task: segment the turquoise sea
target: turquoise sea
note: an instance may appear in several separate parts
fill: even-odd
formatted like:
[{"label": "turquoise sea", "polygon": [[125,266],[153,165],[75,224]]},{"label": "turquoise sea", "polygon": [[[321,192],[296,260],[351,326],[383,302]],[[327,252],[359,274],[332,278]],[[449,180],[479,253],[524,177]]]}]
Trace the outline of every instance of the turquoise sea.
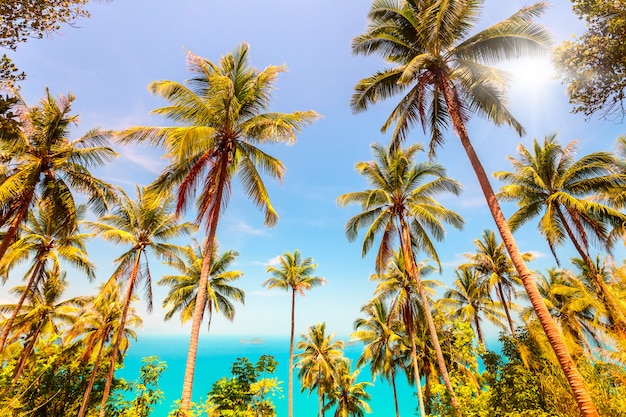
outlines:
[{"label": "turquoise sea", "polygon": [[[193,401],[199,401],[201,397],[205,400],[213,382],[225,376],[230,376],[231,364],[239,357],[246,357],[253,363],[263,354],[273,355],[279,364],[275,374],[282,383],[283,398],[274,398],[278,417],[287,416],[287,395],[289,338],[262,337],[262,343],[247,343],[242,337],[228,336],[203,335],[200,340],[193,391]],[[179,399],[181,394],[188,344],[188,336],[144,336],[131,345],[124,363],[124,368],[118,371],[117,376],[130,380],[137,379],[142,357],[155,355],[167,363],[167,369],[161,376],[158,387],[164,392],[165,400],[156,407],[150,417],[167,417],[174,400]],[[383,379],[377,378],[374,386],[368,387],[367,391],[372,397],[369,403],[372,410],[371,415],[378,417],[395,417],[392,387]],[[317,399],[315,391],[309,396],[307,391],[301,394],[297,376],[294,380],[294,414],[300,417],[317,416]],[[409,386],[404,376],[400,375],[397,382],[401,416],[414,416],[417,405],[417,400],[413,388]],[[362,350],[362,344],[347,345],[344,354],[355,362]],[[368,368],[363,368],[359,376],[359,381],[372,381],[371,374]]]}]

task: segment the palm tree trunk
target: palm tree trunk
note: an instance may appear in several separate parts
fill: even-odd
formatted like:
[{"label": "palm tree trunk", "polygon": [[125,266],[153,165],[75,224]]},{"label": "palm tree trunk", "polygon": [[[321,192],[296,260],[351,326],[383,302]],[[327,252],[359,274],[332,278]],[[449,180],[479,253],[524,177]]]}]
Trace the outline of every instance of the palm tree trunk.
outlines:
[{"label": "palm tree trunk", "polygon": [[393,369],[391,372],[391,381],[393,393],[394,402],[396,417],[400,417],[399,404],[398,402],[397,391],[395,376],[395,372]]},{"label": "palm tree trunk", "polygon": [[414,330],[410,328],[411,348],[411,356],[414,372],[414,378],[415,378],[420,414],[421,417],[425,417],[425,412],[423,396],[421,385],[421,378],[418,365],[417,358],[415,338]]},{"label": "palm tree trunk", "polygon": [[295,319],[295,301],[296,295],[295,288],[292,288],[292,295],[291,318],[290,348],[289,355],[289,368],[288,391],[288,416],[291,417],[293,416],[293,367],[294,345]]},{"label": "palm tree trunk", "polygon": [[518,248],[508,224],[502,212],[486,173],[472,145],[461,117],[458,98],[453,86],[446,80],[442,80],[440,84],[455,131],[465,150],[476,175],[495,223],[515,268],[521,280],[539,320],[569,384],[582,415],[586,417],[598,417],[598,412],[579,372],[540,293],[531,273],[527,267]]},{"label": "palm tree trunk", "polygon": [[431,413],[431,396],[432,398],[431,389],[431,372],[430,365],[426,362],[423,368],[424,376],[425,381],[424,392],[426,411],[427,415]]},{"label": "palm tree trunk", "polygon": [[16,236],[20,226],[27,215],[29,207],[34,195],[35,189],[35,185],[29,189],[22,204],[21,205],[19,210],[7,230],[5,235],[0,244],[0,261],[3,258],[8,248],[13,242]]},{"label": "palm tree trunk", "polygon": [[433,320],[427,295],[422,285],[420,276],[416,266],[411,246],[410,231],[403,217],[400,217],[401,237],[400,242],[405,260],[405,264],[408,268],[409,274],[416,282],[424,310],[429,330],[431,340],[434,347],[439,368],[447,390],[450,396],[451,405],[456,415],[459,415],[459,404],[455,394],[448,374],[447,369],[439,341],[436,328]]},{"label": "palm tree trunk", "polygon": [[115,371],[115,367],[117,360],[119,348],[125,329],[126,320],[136,281],[139,272],[139,268],[141,257],[141,249],[138,249],[137,257],[130,276],[129,284],[121,317],[120,325],[117,332],[111,356],[110,367],[107,374],[100,410],[100,417],[105,417],[106,407],[111,388],[113,378]]},{"label": "palm tree trunk", "polygon": [[42,329],[42,322],[40,322],[30,340],[25,348],[22,352],[17,366],[14,372],[13,381],[13,385],[15,385],[21,375],[26,364],[26,361],[33,351],[38,337]]},{"label": "palm tree trunk", "polygon": [[510,314],[509,308],[509,304],[506,299],[505,300],[504,293],[502,287],[500,283],[499,282],[496,286],[496,291],[501,302],[506,315],[510,330],[512,335],[515,336],[515,327]]},{"label": "palm tree trunk", "polygon": [[319,409],[318,413],[318,417],[324,417],[324,411],[323,413],[324,403],[324,395],[322,391],[321,386],[318,385],[318,389],[317,387],[318,393],[318,405]]},{"label": "palm tree trunk", "polygon": [[180,410],[183,417],[187,417],[190,409],[193,383],[197,353],[200,327],[206,302],[206,294],[211,265],[211,259],[221,207],[223,194],[226,184],[228,161],[223,159],[221,162],[220,175],[216,191],[216,201],[210,210],[207,239],[198,287],[194,312],[184,378]]},{"label": "palm tree trunk", "polygon": [[474,317],[474,324],[476,328],[476,331],[479,343],[483,347],[485,346],[482,331],[480,325],[478,314],[477,313]]},{"label": "palm tree trunk", "polygon": [[9,319],[5,325],[0,336],[0,353],[4,350],[5,344],[9,333],[18,314],[21,309],[26,298],[36,285],[37,278],[40,274],[44,264],[44,253],[39,253],[37,257],[38,260],[33,269],[25,290],[18,301],[18,302]]},{"label": "palm tree trunk", "polygon": [[87,387],[83,396],[83,401],[77,417],[84,417],[85,415],[90,396],[95,382],[95,378],[98,370],[105,341],[104,343],[104,339],[100,344],[93,367],[89,381]]}]

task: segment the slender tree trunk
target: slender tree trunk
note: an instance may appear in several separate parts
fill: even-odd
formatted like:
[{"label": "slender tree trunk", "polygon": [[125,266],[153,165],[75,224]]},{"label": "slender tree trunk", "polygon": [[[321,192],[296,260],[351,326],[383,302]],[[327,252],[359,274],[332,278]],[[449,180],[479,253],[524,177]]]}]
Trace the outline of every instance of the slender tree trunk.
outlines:
[{"label": "slender tree trunk", "polygon": [[83,396],[83,400],[77,417],[84,417],[85,415],[91,393],[95,382],[95,378],[98,370],[105,342],[104,339],[100,344],[93,367],[89,381],[87,387]]},{"label": "slender tree trunk", "polygon": [[18,364],[14,372],[13,381],[14,386],[21,375],[26,364],[27,359],[32,353],[38,337],[42,328],[41,321],[32,337],[25,348],[22,352],[19,359]]},{"label": "slender tree trunk", "polygon": [[496,293],[497,293],[506,315],[510,330],[512,335],[515,336],[515,327],[509,311],[509,304],[507,300],[505,299],[504,294],[501,283],[496,284]]},{"label": "slender tree trunk", "polygon": [[8,228],[4,237],[0,243],[0,261],[3,258],[8,248],[13,242],[16,236],[20,226],[26,217],[27,216],[29,207],[34,195],[35,185],[28,190],[25,199],[16,215]]},{"label": "slender tree trunk", "polygon": [[291,322],[290,342],[289,359],[289,368],[288,391],[288,416],[291,417],[293,416],[293,367],[294,345],[295,319],[295,303],[296,293],[294,288],[292,288]]},{"label": "slender tree trunk", "polygon": [[431,340],[434,347],[439,368],[447,390],[449,394],[452,407],[454,411],[455,415],[459,415],[459,405],[450,380],[438,337],[436,328],[433,320],[427,295],[422,285],[420,276],[416,266],[411,246],[411,242],[409,229],[403,217],[400,215],[401,237],[400,241],[405,261],[405,266],[408,267],[408,272],[411,278],[415,280],[421,300],[423,305]]},{"label": "slender tree trunk", "polygon": [[485,346],[482,331],[480,325],[479,319],[477,313],[474,317],[474,326],[475,324],[478,340],[481,346],[483,347]]},{"label": "slender tree trunk", "polygon": [[431,371],[430,366],[427,362],[423,368],[425,381],[424,392],[426,411],[427,415],[431,413],[431,396],[432,398],[431,389]]},{"label": "slender tree trunk", "polygon": [[9,319],[5,325],[0,336],[0,353],[4,350],[5,344],[9,333],[18,314],[21,309],[26,298],[36,285],[38,278],[37,278],[40,274],[44,264],[44,253],[40,253],[37,258],[38,259],[37,263],[34,267],[25,290],[18,301],[18,302]]},{"label": "slender tree trunk", "polygon": [[422,391],[421,382],[421,378],[418,365],[415,338],[414,330],[412,329],[410,330],[411,346],[411,353],[416,385],[418,401],[420,412],[420,417],[425,417],[426,415],[424,405],[423,395]]},{"label": "slender tree trunk", "polygon": [[396,382],[395,376],[395,372],[393,369],[391,372],[391,381],[393,393],[394,402],[395,410],[396,417],[400,417],[399,405],[398,400]]},{"label": "slender tree trunk", "polygon": [[455,88],[444,79],[440,85],[442,89],[455,131],[465,150],[476,175],[497,228],[530,300],[539,320],[569,384],[582,415],[586,417],[598,417],[598,412],[579,372],[565,344],[557,327],[548,310],[531,273],[526,266],[497,200],[486,173],[471,143],[460,114]]},{"label": "slender tree trunk", "polygon": [[191,404],[192,391],[198,345],[199,334],[203,313],[205,307],[207,287],[211,266],[211,259],[222,202],[222,197],[226,184],[228,160],[221,160],[221,166],[220,179],[216,191],[216,202],[211,208],[209,217],[208,234],[198,287],[194,312],[184,378],[180,410],[183,417],[188,417]]},{"label": "slender tree trunk", "polygon": [[324,411],[323,413],[324,403],[324,395],[322,391],[321,386],[318,385],[318,405],[319,409],[318,413],[318,417],[324,417]]},{"label": "slender tree trunk", "polygon": [[121,341],[125,331],[125,327],[127,316],[138,274],[141,257],[141,249],[139,249],[135,263],[132,270],[128,288],[122,313],[119,327],[115,339],[111,356],[110,367],[108,371],[99,413],[100,417],[105,417],[106,409],[106,404],[108,400],[115,371],[115,366],[117,361],[119,348]]}]

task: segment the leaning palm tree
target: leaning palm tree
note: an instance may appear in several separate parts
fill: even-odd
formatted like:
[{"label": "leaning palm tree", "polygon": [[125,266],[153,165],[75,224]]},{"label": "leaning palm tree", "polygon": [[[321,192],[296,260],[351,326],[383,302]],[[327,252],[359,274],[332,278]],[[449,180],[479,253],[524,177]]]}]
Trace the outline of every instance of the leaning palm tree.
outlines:
[{"label": "leaning palm tree", "polygon": [[396,417],[400,417],[399,407],[397,395],[396,377],[401,358],[401,334],[403,330],[402,322],[391,316],[387,305],[381,298],[377,297],[362,307],[361,311],[366,316],[358,318],[354,321],[354,331],[351,335],[351,340],[361,341],[364,345],[363,350],[355,365],[360,368],[367,364],[371,371],[373,382],[379,374],[389,381],[392,387]]},{"label": "leaning palm tree", "polygon": [[350,371],[351,365],[351,361],[341,361],[336,368],[336,383],[333,387],[328,396],[329,400],[325,407],[326,410],[335,407],[334,417],[364,417],[366,413],[370,413],[371,409],[368,403],[371,396],[366,391],[366,387],[372,385],[370,382],[356,382],[360,371],[358,370]]},{"label": "leaning palm tree", "polygon": [[440,301],[444,306],[450,307],[454,317],[461,319],[461,320],[472,324],[480,345],[484,348],[485,342],[481,326],[482,320],[484,316],[490,322],[501,328],[505,328],[503,321],[504,315],[500,310],[500,306],[492,301],[489,293],[488,282],[483,280],[477,270],[469,266],[461,266],[455,270],[455,274],[456,278],[453,283],[453,287],[446,290],[443,297]]},{"label": "leaning palm tree", "polygon": [[47,210],[52,211],[59,221],[63,220],[63,226],[73,229],[77,220],[77,211],[74,192],[86,194],[97,215],[101,215],[106,211],[109,202],[115,199],[114,187],[93,176],[90,170],[114,159],[118,154],[108,146],[109,132],[93,128],[82,137],[73,141],[69,141],[69,128],[78,122],[78,116],[70,114],[75,96],[71,94],[54,98],[46,88],[46,95],[37,106],[28,107],[19,97],[19,116],[20,128],[18,134],[7,139],[0,135],[0,154],[9,155],[3,166],[2,179],[0,183],[0,225],[7,227],[0,243],[0,261],[5,255],[8,248],[16,239],[19,229],[27,219],[28,213],[39,198],[43,201]]},{"label": "leaning palm tree", "polygon": [[295,320],[295,305],[296,295],[304,296],[305,291],[317,286],[325,284],[326,280],[322,277],[312,275],[317,265],[313,263],[313,258],[302,259],[300,252],[297,248],[293,253],[286,252],[285,254],[279,257],[279,266],[268,266],[266,271],[273,276],[262,284],[270,289],[276,288],[291,292],[291,323],[289,357],[288,402],[288,413],[289,417],[293,416],[293,368]]},{"label": "leaning palm tree", "polygon": [[[28,213],[26,224],[22,225],[22,234],[19,240],[12,244],[9,251],[0,261],[0,275],[6,275],[23,261],[30,260],[31,264],[25,275],[27,283],[18,300],[10,316],[3,325],[2,332],[0,336],[0,353],[4,349],[7,338],[15,320],[24,303],[42,283],[46,277],[46,271],[61,270],[60,262],[64,261],[86,275],[90,279],[94,277],[95,266],[89,261],[86,251],[86,241],[93,235],[79,232],[76,227],[70,229],[63,224],[64,220],[57,217],[53,211],[47,210],[43,204],[39,204],[38,211]],[[79,206],[76,215],[78,221],[82,220],[85,211],[83,206]]]},{"label": "leaning palm tree", "polygon": [[415,250],[422,250],[440,265],[439,259],[430,234],[437,240],[441,241],[446,233],[442,221],[458,228],[462,228],[463,220],[459,215],[440,204],[435,198],[444,192],[450,192],[458,195],[461,184],[445,176],[445,169],[439,164],[427,162],[418,163],[414,162],[415,155],[422,148],[417,144],[404,149],[391,149],[375,144],[372,147],[377,161],[361,162],[355,166],[359,173],[365,176],[374,188],[364,191],[348,193],[338,197],[337,202],[343,206],[352,203],[360,204],[364,211],[349,219],[346,225],[346,234],[349,240],[354,240],[361,228],[366,228],[362,250],[363,257],[369,251],[377,234],[382,233],[381,241],[376,258],[376,272],[382,272],[392,253],[393,243],[399,237],[401,252],[407,273],[415,282],[422,302],[433,343],[436,349],[441,373],[455,409],[458,405],[451,385],[438,341],[437,332],[431,315],[429,302],[419,276],[419,270],[415,261]]},{"label": "leaning palm tree", "polygon": [[271,203],[261,176],[262,171],[274,178],[281,179],[284,172],[283,164],[256,146],[264,144],[295,141],[296,134],[319,116],[313,111],[286,113],[267,112],[274,84],[279,73],[285,71],[284,67],[270,66],[261,71],[250,66],[248,60],[248,45],[244,43],[234,52],[223,57],[218,64],[191,54],[188,55],[188,63],[193,76],[186,85],[171,81],[155,81],[149,87],[152,92],[168,100],[171,104],[153,112],[176,122],[176,127],[136,127],[121,133],[121,142],[145,141],[165,147],[170,164],[154,183],[153,190],[166,191],[176,187],[178,192],[177,212],[181,214],[197,191],[197,222],[206,224],[207,236],[205,254],[193,320],[181,404],[182,415],[187,415],[189,411],[199,332],[210,268],[210,257],[220,215],[229,202],[233,177],[237,174],[241,180],[244,192],[265,214],[265,224],[271,226],[276,223],[278,216]]},{"label": "leaning palm tree", "polygon": [[362,80],[356,86],[351,105],[355,112],[366,110],[370,105],[395,95],[406,92],[383,126],[385,131],[395,122],[392,143],[398,146],[406,137],[411,127],[417,123],[430,130],[431,156],[444,141],[444,130],[452,125],[454,132],[460,140],[474,170],[497,228],[558,360],[580,409],[584,416],[597,416],[597,410],[571,357],[524,261],[496,198],[488,177],[473,147],[466,129],[466,123],[473,114],[481,115],[497,125],[506,124],[513,127],[520,135],[524,133],[523,128],[505,106],[506,80],[503,72],[491,66],[505,59],[546,53],[550,42],[549,32],[533,21],[548,7],[544,2],[525,7],[510,17],[470,36],[479,16],[483,0],[375,0],[369,13],[369,26],[365,33],[353,39],[353,53],[367,55],[377,53],[390,63],[391,67]]},{"label": "leaning palm tree", "polygon": [[[157,284],[171,287],[163,302],[163,307],[167,310],[164,319],[169,320],[179,311],[180,319],[183,324],[192,319],[196,301],[198,288],[204,256],[203,249],[206,245],[201,245],[194,239],[194,245],[181,248],[182,256],[165,263],[179,271],[181,275],[167,275],[162,277]],[[211,263],[211,268],[206,290],[206,311],[208,315],[207,328],[210,329],[213,313],[222,313],[228,320],[233,321],[235,314],[235,308],[233,301],[244,303],[245,297],[244,291],[230,284],[234,281],[239,280],[244,274],[238,270],[229,270],[230,266],[239,254],[231,249],[218,256],[219,247],[216,243],[213,247],[213,253]]]},{"label": "leaning palm tree", "polygon": [[[515,327],[513,319],[511,315],[511,310],[515,305],[512,300],[515,295],[515,286],[521,283],[513,265],[506,251],[503,242],[498,243],[495,233],[490,230],[484,230],[481,239],[475,239],[474,244],[476,249],[475,253],[465,254],[465,257],[470,261],[466,264],[484,276],[487,280],[487,284],[490,289],[495,289],[496,297],[505,313],[511,334],[515,336]],[[527,261],[532,260],[532,254],[525,253],[521,256]]]},{"label": "leaning palm tree", "polygon": [[133,200],[123,192],[118,206],[109,214],[94,222],[85,222],[89,227],[107,241],[126,246],[125,252],[116,259],[117,266],[110,279],[120,282],[125,280],[126,290],[120,324],[115,335],[108,373],[99,414],[104,417],[113,377],[118,359],[119,346],[123,339],[130,305],[139,283],[143,280],[148,311],[152,311],[152,281],[148,262],[150,252],[162,259],[173,259],[179,251],[180,247],[168,241],[190,233],[196,228],[189,222],[180,222],[179,217],[174,214],[174,203],[173,196],[158,198],[137,187],[137,199]]},{"label": "leaning palm tree", "polygon": [[[554,134],[545,138],[542,145],[535,139],[531,151],[520,144],[518,148],[519,158],[509,158],[514,168],[513,172],[496,172],[493,176],[505,182],[498,197],[506,201],[516,201],[519,208],[509,219],[510,229],[515,230],[540,215],[538,231],[546,240],[557,261],[555,248],[569,238],[581,257],[587,265],[598,294],[607,305],[610,321],[626,336],[626,311],[600,277],[589,252],[590,242],[594,242],[609,253],[617,235],[622,235],[626,222],[626,215],[608,205],[593,199],[617,188],[626,186],[626,175],[614,172],[619,160],[611,152],[594,152],[575,160],[577,143],[573,141],[564,147],[559,144]],[[620,233],[611,233],[616,228]]]},{"label": "leaning palm tree", "polygon": [[325,408],[325,397],[336,383],[337,368],[339,364],[346,361],[343,351],[344,347],[344,343],[340,340],[334,340],[334,334],[326,335],[326,327],[325,323],[319,323],[308,328],[307,333],[301,335],[302,340],[298,342],[297,347],[303,351],[297,355],[298,359],[297,365],[300,369],[298,375],[301,382],[302,390],[309,389],[309,393],[316,389],[318,394],[318,416],[323,417]]}]

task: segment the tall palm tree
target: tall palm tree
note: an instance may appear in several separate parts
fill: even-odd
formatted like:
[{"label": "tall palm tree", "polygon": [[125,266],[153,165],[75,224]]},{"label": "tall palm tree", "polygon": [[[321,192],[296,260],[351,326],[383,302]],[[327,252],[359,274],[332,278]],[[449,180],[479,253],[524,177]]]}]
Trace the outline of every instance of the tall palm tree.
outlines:
[{"label": "tall palm tree", "polygon": [[302,350],[298,355],[297,367],[301,368],[297,374],[301,382],[302,391],[308,388],[310,393],[317,388],[319,408],[318,416],[323,417],[325,408],[325,397],[332,389],[336,382],[336,370],[340,363],[346,360],[343,353],[344,343],[340,340],[334,340],[334,334],[326,335],[326,327],[325,323],[319,323],[308,328],[307,333],[301,335],[302,340],[298,342],[297,349]]},{"label": "tall palm tree", "polygon": [[408,90],[383,126],[383,131],[396,122],[392,143],[399,145],[406,137],[413,124],[418,123],[430,130],[430,150],[434,157],[436,147],[444,143],[444,130],[451,125],[466,152],[471,165],[476,175],[497,228],[564,373],[579,407],[584,416],[597,416],[597,411],[581,376],[571,357],[524,261],[496,198],[488,177],[471,143],[465,124],[472,114],[478,114],[498,125],[506,124],[512,126],[521,136],[524,132],[523,128],[507,109],[505,101],[506,79],[500,71],[490,65],[512,57],[521,57],[546,52],[550,42],[549,33],[533,21],[548,7],[544,2],[525,7],[510,17],[470,36],[470,32],[476,24],[483,4],[483,0],[375,0],[369,13],[369,26],[364,34],[353,39],[353,53],[366,55],[377,53],[393,66],[362,80],[356,85],[351,104],[354,111],[364,111],[372,104]]},{"label": "tall palm tree", "polygon": [[489,289],[486,281],[482,280],[480,275],[477,270],[469,266],[461,266],[455,270],[456,279],[453,283],[453,287],[446,290],[443,297],[440,301],[443,305],[450,307],[454,312],[454,316],[466,322],[472,323],[480,345],[484,347],[485,342],[481,327],[482,315],[490,322],[502,328],[506,327],[502,320],[505,316],[500,310],[500,306],[492,301],[489,293]]},{"label": "tall palm tree", "polygon": [[[84,307],[78,319],[66,334],[66,339],[80,344],[83,351],[81,362],[92,362],[91,374],[83,395],[83,400],[77,417],[83,417],[87,414],[91,395],[103,358],[107,352],[107,348],[112,349],[111,343],[120,326],[123,307],[122,290],[122,284],[114,280],[109,280],[101,286],[98,295],[90,299]],[[137,338],[131,327],[140,327],[142,321],[131,306],[127,313],[124,334],[119,346],[119,352],[127,351],[130,337]]]},{"label": "tall palm tree", "polygon": [[397,394],[396,379],[397,370],[400,365],[401,355],[401,346],[400,342],[403,329],[402,322],[391,316],[387,305],[380,297],[376,297],[361,308],[361,312],[366,316],[355,319],[354,325],[355,330],[351,335],[351,339],[362,342],[364,346],[363,350],[355,365],[360,368],[367,364],[371,370],[373,382],[379,374],[389,381],[392,387],[396,417],[400,416]]},{"label": "tall palm tree", "polygon": [[[164,318],[169,321],[176,312],[180,312],[181,323],[185,323],[193,317],[204,256],[203,249],[206,245],[202,246],[195,240],[194,245],[182,248],[182,256],[165,263],[179,271],[182,275],[167,275],[162,277],[157,284],[171,287],[163,302],[163,307],[167,310]],[[231,285],[233,281],[240,279],[244,274],[238,270],[229,270],[230,266],[239,254],[231,249],[218,256],[219,247],[216,243],[212,248],[214,252],[212,256],[210,273],[206,291],[206,310],[208,314],[207,327],[210,328],[213,313],[222,313],[228,320],[233,321],[235,314],[235,308],[233,301],[244,303],[245,297],[244,291]]]},{"label": "tall palm tree", "polygon": [[[390,316],[403,323],[408,339],[407,346],[411,353],[412,374],[407,371],[407,375],[411,380],[411,375],[416,385],[417,395],[421,417],[430,412],[430,398],[427,394],[425,402],[425,396],[422,392],[420,368],[418,358],[417,335],[423,327],[422,323],[427,321],[424,304],[416,282],[408,272],[404,258],[401,252],[394,252],[393,257],[389,261],[385,273],[372,275],[371,279],[379,281],[374,294],[384,300],[390,299]],[[432,304],[431,297],[434,293],[433,286],[444,285],[438,281],[421,279],[434,269],[423,262],[417,265],[422,289],[428,300],[428,305]],[[426,325],[429,331],[430,327]]]},{"label": "tall palm tree", "polygon": [[346,225],[346,234],[349,240],[353,240],[357,237],[359,229],[367,227],[362,248],[363,257],[369,250],[377,233],[383,233],[376,259],[376,271],[381,273],[391,255],[394,241],[398,236],[407,274],[415,281],[421,298],[433,343],[437,351],[440,369],[455,409],[458,404],[451,385],[438,341],[436,329],[432,320],[428,298],[422,285],[415,259],[415,250],[422,250],[439,264],[439,259],[429,233],[437,240],[442,240],[445,234],[443,221],[457,228],[462,228],[463,221],[459,215],[440,204],[435,197],[444,192],[459,193],[461,188],[459,183],[445,176],[445,169],[439,164],[427,162],[415,163],[414,159],[417,152],[422,148],[418,145],[413,145],[404,150],[399,148],[391,149],[376,144],[372,145],[376,161],[363,162],[357,163],[356,168],[359,173],[365,176],[374,188],[368,190],[344,194],[338,197],[337,202],[343,206],[352,203],[360,204],[364,211],[349,219]]},{"label": "tall palm tree", "polygon": [[179,217],[174,214],[174,201],[172,196],[159,198],[136,187],[137,196],[135,201],[123,192],[118,206],[109,214],[105,215],[95,222],[87,222],[88,226],[106,240],[126,247],[126,251],[116,259],[117,266],[110,279],[117,281],[126,281],[126,292],[119,326],[115,335],[111,360],[99,414],[104,417],[119,351],[125,330],[130,305],[139,283],[143,280],[148,311],[152,311],[152,281],[148,262],[150,252],[162,259],[173,259],[181,247],[168,241],[190,233],[196,228],[189,222],[181,223]]},{"label": "tall palm tree", "polygon": [[[531,151],[520,144],[518,148],[519,158],[509,158],[514,168],[513,172],[497,172],[493,175],[506,183],[497,196],[504,200],[517,202],[519,208],[509,219],[510,227],[514,230],[540,215],[538,230],[548,243],[551,250],[557,260],[555,246],[563,244],[566,238],[570,240],[588,267],[597,292],[607,305],[610,320],[626,336],[626,311],[612,295],[599,275],[589,252],[590,241],[599,244],[602,250],[610,251],[617,235],[622,235],[626,222],[626,216],[618,210],[593,199],[620,186],[626,186],[626,175],[616,173],[615,168],[619,162],[611,152],[595,152],[584,156],[576,160],[576,142],[572,141],[564,147],[559,144],[555,134],[545,137],[542,145],[535,139]],[[618,229],[619,233],[610,233],[614,229]]]},{"label": "tall palm tree", "polygon": [[293,368],[295,320],[295,302],[297,294],[304,296],[306,290],[325,284],[326,280],[322,277],[312,275],[317,266],[310,257],[303,260],[298,248],[292,253],[287,252],[278,258],[279,266],[268,266],[266,271],[273,276],[262,284],[270,289],[276,288],[291,292],[291,324],[290,337],[289,360],[288,399],[288,413],[289,417],[293,416]]},{"label": "tall palm tree", "polygon": [[102,215],[106,211],[109,202],[115,199],[114,187],[91,175],[90,168],[101,166],[116,157],[117,153],[107,145],[111,133],[98,129],[92,129],[82,137],[73,141],[69,140],[69,127],[78,122],[78,116],[70,114],[74,95],[60,96],[55,99],[46,88],[46,96],[40,102],[39,106],[28,107],[19,97],[19,115],[20,129],[16,137],[12,136],[8,139],[0,136],[0,150],[3,154],[10,155],[4,166],[0,188],[1,226],[6,226],[6,231],[0,243],[0,261],[5,255],[8,248],[15,240],[18,235],[18,230],[27,219],[28,213],[38,198],[43,201],[47,210],[52,210],[55,216],[63,220],[63,226],[74,229],[77,218],[76,204],[73,193],[77,191],[88,196],[89,203],[95,210],[97,215]]},{"label": "tall palm tree", "polygon": [[319,116],[313,111],[286,113],[267,112],[277,75],[285,70],[282,66],[270,66],[261,71],[250,66],[248,60],[248,45],[243,43],[235,52],[222,57],[218,64],[191,54],[188,55],[188,63],[193,76],[186,85],[171,81],[155,81],[149,87],[152,92],[170,101],[170,105],[152,112],[177,122],[175,127],[136,127],[122,133],[121,142],[145,141],[165,147],[171,162],[152,187],[156,190],[170,190],[176,186],[178,192],[177,213],[183,212],[199,188],[197,195],[197,222],[206,224],[207,236],[205,254],[192,326],[181,404],[182,415],[187,415],[189,411],[199,332],[210,268],[210,257],[220,215],[230,200],[232,177],[239,174],[245,194],[265,213],[265,224],[271,226],[276,223],[278,216],[271,203],[261,176],[261,171],[280,180],[284,172],[283,164],[260,149],[258,145],[281,142],[293,143],[299,132]]},{"label": "tall palm tree", "polygon": [[[476,249],[475,253],[464,255],[469,261],[468,265],[473,268],[486,277],[489,289],[495,289],[496,297],[505,313],[511,334],[515,336],[515,326],[510,311],[514,305],[512,299],[515,294],[515,286],[521,283],[509,256],[506,252],[503,242],[498,243],[495,233],[493,231],[485,229],[480,239],[475,239],[474,244]],[[524,260],[528,261],[532,259],[532,254],[523,252],[522,256]]]},{"label": "tall palm tree", "polygon": [[360,371],[358,370],[350,371],[351,365],[351,361],[340,361],[336,369],[336,383],[333,387],[328,396],[329,400],[325,406],[326,410],[335,407],[334,417],[364,417],[366,413],[370,413],[371,409],[367,401],[369,401],[371,396],[365,391],[366,387],[373,384],[366,382],[356,382]]},{"label": "tall palm tree", "polygon": [[[4,349],[7,338],[12,328],[13,323],[27,298],[31,296],[46,278],[46,271],[61,270],[60,262],[64,261],[86,275],[90,279],[94,277],[95,266],[89,261],[86,251],[85,243],[93,235],[79,232],[76,226],[72,229],[63,224],[64,220],[56,216],[54,212],[46,209],[43,204],[39,204],[38,211],[27,213],[27,223],[22,226],[22,235],[19,240],[12,244],[9,251],[0,261],[0,275],[5,275],[24,260],[30,260],[31,264],[24,277],[28,280],[11,315],[4,324],[0,338],[0,352]],[[77,209],[77,220],[81,220],[85,212],[82,206]]]}]

